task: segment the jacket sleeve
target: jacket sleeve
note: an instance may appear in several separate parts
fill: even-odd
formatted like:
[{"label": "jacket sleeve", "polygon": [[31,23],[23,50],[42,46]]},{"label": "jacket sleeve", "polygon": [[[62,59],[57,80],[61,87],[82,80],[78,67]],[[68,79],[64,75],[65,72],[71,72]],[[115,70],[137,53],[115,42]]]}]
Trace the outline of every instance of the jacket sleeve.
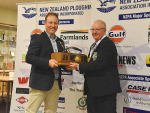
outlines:
[{"label": "jacket sleeve", "polygon": [[28,48],[27,54],[26,57],[26,62],[35,66],[42,67],[40,68],[48,69],[49,63],[49,59],[44,58],[40,57],[40,53],[42,46],[42,42],[40,40],[40,35],[36,34],[35,34],[33,35],[32,35],[29,47]]}]

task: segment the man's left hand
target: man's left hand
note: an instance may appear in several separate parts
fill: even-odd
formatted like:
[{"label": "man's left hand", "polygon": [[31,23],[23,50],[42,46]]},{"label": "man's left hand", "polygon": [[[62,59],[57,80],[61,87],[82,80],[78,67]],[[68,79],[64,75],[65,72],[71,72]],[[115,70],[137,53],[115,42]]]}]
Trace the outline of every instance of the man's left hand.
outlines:
[{"label": "man's left hand", "polygon": [[74,63],[70,62],[70,67],[76,70],[77,70],[78,64],[79,63]]},{"label": "man's left hand", "polygon": [[68,65],[64,67],[69,71],[71,71],[75,68],[70,67],[70,65]]}]

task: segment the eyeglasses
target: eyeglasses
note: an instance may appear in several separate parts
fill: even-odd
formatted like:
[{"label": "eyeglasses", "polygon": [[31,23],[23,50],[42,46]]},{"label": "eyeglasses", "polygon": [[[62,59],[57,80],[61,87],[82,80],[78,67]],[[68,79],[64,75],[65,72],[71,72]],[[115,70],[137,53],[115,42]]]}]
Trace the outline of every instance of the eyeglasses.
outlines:
[{"label": "eyeglasses", "polygon": [[104,29],[106,28],[102,28],[98,29],[89,29],[93,32],[96,31],[97,32],[103,29]]}]

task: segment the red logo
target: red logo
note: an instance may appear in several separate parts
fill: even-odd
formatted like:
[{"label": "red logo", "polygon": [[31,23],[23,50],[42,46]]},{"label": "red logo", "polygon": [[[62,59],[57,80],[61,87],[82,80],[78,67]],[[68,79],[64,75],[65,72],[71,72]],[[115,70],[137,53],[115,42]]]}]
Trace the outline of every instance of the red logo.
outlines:
[{"label": "red logo", "polygon": [[23,97],[21,97],[15,100],[18,102],[22,104],[26,103],[27,101],[28,103],[28,99],[27,99],[22,96]]},{"label": "red logo", "polygon": [[124,28],[123,27],[119,25],[116,25],[112,27],[109,31],[109,36],[111,40],[115,43],[120,43],[122,40],[123,42],[123,40],[126,36],[126,32]]},{"label": "red logo", "polygon": [[26,84],[28,81],[29,77],[21,77],[23,78],[19,77],[18,78],[19,84]]}]

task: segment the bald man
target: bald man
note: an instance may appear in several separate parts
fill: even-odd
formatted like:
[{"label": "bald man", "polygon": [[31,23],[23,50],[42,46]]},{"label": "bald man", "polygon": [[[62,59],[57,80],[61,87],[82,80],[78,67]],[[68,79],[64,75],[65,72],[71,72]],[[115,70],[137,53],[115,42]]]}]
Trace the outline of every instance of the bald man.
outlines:
[{"label": "bald man", "polygon": [[87,95],[87,109],[88,113],[116,113],[116,95],[121,92],[119,77],[117,66],[117,52],[115,44],[106,36],[106,24],[104,21],[100,20],[95,20],[97,21],[94,21],[91,27],[92,35],[95,40],[95,42],[91,45],[89,53],[88,58],[90,58],[89,62],[83,64],[71,63],[70,64],[70,68],[73,68],[80,72],[81,74],[84,73],[85,80],[84,87],[84,94]]}]

